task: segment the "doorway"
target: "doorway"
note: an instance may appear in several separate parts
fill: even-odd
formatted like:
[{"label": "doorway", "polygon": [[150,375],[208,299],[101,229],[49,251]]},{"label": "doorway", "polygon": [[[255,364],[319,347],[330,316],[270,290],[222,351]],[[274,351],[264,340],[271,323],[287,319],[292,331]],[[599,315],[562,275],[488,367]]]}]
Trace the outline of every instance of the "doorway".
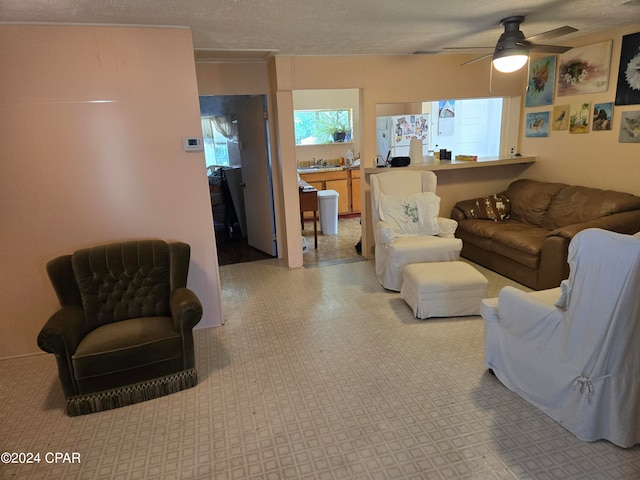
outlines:
[{"label": "doorway", "polygon": [[[309,267],[327,265],[363,259],[356,248],[361,236],[360,219],[360,176],[344,170],[359,171],[359,163],[361,140],[361,131],[360,90],[356,88],[349,89],[314,89],[293,91],[293,102],[297,166],[300,179],[318,190],[328,190],[338,194],[338,225],[337,234],[326,235],[322,233],[319,225],[318,246],[316,250],[313,232],[313,222],[309,220],[305,221],[302,231],[303,240],[303,267]],[[309,167],[329,167],[331,171],[328,178],[322,170],[309,170]],[[305,217],[310,216],[307,211]]]},{"label": "doorway", "polygon": [[358,245],[361,239],[361,233],[360,214],[341,216],[338,219],[338,230],[336,235],[325,235],[318,231],[318,249],[314,248],[314,241],[313,224],[312,220],[305,220],[302,234],[307,247],[303,254],[303,266],[307,268],[359,261],[365,260]]},{"label": "doorway", "polygon": [[277,257],[271,164],[266,109],[266,97],[262,95],[230,95],[226,96],[200,96],[200,106],[204,146],[219,264],[224,265]]}]

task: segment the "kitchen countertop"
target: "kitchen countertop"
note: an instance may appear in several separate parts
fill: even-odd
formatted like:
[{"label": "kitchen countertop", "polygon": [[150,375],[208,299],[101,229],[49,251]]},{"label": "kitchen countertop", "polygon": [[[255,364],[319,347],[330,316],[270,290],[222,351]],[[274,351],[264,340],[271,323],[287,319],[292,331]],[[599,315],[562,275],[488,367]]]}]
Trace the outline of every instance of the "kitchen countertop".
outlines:
[{"label": "kitchen countertop", "polygon": [[[429,170],[433,171],[459,169],[481,168],[486,167],[507,165],[526,164],[534,163],[536,160],[536,156],[521,156],[506,158],[490,157],[478,159],[477,161],[468,161],[442,160],[438,163],[433,163],[411,164],[406,167],[395,167],[398,169],[421,170]],[[373,167],[369,168],[365,168],[365,174],[372,174],[381,173],[393,167]]]},{"label": "kitchen countertop", "polygon": [[[444,160],[437,163],[431,163],[411,164],[406,167],[396,167],[413,170],[430,170],[434,171],[445,170],[459,169],[480,168],[494,166],[522,164],[528,164],[536,162],[536,156],[521,156],[505,158],[493,157],[482,158],[475,161],[468,161]],[[359,164],[355,166],[334,166],[320,167],[300,168],[296,171],[300,174],[306,174],[332,172],[361,169]],[[368,167],[364,169],[366,174],[380,173],[392,167]]]},{"label": "kitchen countertop", "polygon": [[358,165],[356,166],[336,166],[316,167],[302,168],[298,168],[297,172],[300,174],[319,173],[338,171],[359,169],[361,167]]}]

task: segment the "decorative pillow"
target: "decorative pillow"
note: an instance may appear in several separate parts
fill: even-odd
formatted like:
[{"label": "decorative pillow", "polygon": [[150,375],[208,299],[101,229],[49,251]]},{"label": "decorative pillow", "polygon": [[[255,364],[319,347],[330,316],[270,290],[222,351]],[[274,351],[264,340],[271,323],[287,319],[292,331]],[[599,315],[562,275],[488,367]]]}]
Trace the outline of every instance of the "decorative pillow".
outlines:
[{"label": "decorative pillow", "polygon": [[476,199],[474,205],[464,212],[467,218],[482,219],[488,219],[498,222],[503,221],[508,219],[510,215],[510,201],[508,197],[502,195],[494,194]]},{"label": "decorative pillow", "polygon": [[426,192],[404,196],[391,196],[383,194],[380,195],[380,219],[384,222],[399,236],[437,235],[439,231],[437,217],[439,212],[440,198],[432,192]]}]

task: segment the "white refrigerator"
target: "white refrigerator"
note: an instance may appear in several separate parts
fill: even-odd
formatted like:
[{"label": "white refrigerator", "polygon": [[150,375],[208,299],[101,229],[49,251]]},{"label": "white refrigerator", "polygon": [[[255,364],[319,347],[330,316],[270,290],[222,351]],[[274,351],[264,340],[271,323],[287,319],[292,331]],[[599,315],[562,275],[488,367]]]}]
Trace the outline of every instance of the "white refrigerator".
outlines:
[{"label": "white refrigerator", "polygon": [[423,143],[423,155],[426,155],[430,144],[430,114],[404,114],[406,115],[388,116],[377,117],[377,154],[383,157],[409,156],[410,150],[410,143],[412,139],[420,139]]}]

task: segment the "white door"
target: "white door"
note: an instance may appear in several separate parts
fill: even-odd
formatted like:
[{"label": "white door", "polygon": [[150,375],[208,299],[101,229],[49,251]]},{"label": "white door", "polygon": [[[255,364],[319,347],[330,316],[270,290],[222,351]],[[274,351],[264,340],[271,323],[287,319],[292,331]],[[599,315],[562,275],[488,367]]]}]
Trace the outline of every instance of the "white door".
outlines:
[{"label": "white door", "polygon": [[455,113],[461,117],[460,130],[459,152],[455,152],[460,154],[479,155],[484,156],[484,154],[478,152],[484,152],[485,148],[486,140],[488,136],[487,113],[487,102],[481,99],[479,100],[465,100],[463,104],[456,102],[456,106],[461,108]]},{"label": "white door", "polygon": [[277,255],[275,235],[275,226],[271,172],[268,150],[268,141],[266,125],[266,116],[263,96],[255,96],[238,102],[237,109],[238,132],[241,160],[248,244],[255,248],[273,256]]}]

